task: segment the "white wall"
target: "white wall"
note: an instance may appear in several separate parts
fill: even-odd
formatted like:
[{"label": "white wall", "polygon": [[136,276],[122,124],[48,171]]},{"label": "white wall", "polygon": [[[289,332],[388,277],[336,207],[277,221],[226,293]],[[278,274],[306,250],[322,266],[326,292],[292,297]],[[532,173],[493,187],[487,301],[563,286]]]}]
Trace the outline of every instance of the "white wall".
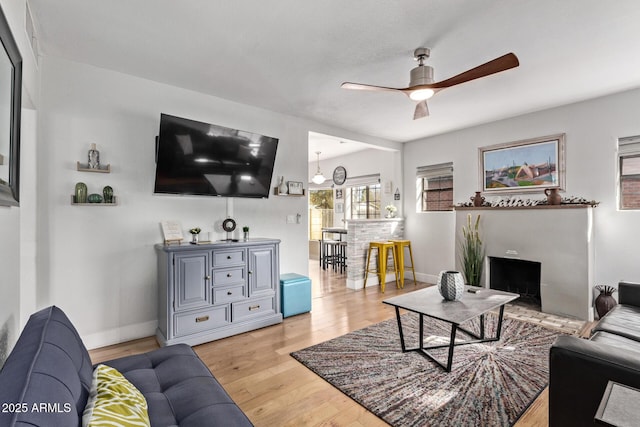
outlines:
[{"label": "white wall", "polygon": [[[342,134],[341,130],[135,77],[57,58],[45,57],[43,62],[42,103],[40,118],[40,172],[48,178],[40,183],[39,211],[48,213],[43,218],[43,231],[38,240],[41,256],[39,267],[38,305],[59,304],[77,326],[89,348],[154,334],[156,324],[156,261],[153,245],[162,241],[158,222],[169,219],[181,221],[184,230],[200,225],[204,232],[210,231],[226,217],[228,208],[240,227],[250,225],[252,237],[273,237],[281,239],[280,271],[308,274],[307,198],[271,197],[264,200],[197,197],[154,196],[154,138],[157,134],[161,112],[280,138],[272,186],[282,174],[289,180],[304,181],[308,175],[307,144],[309,130]],[[86,182],[90,192],[101,192],[104,185],[111,185],[120,203],[115,207],[82,207],[70,205],[70,196],[78,181]],[[85,161],[90,143],[96,143],[103,163],[111,164],[111,174],[84,173],[76,171],[76,160]],[[301,224],[286,224],[286,216],[300,213]],[[367,141],[367,136],[358,136],[360,140]],[[220,231],[217,238],[227,237]]]},{"label": "white wall", "polygon": [[[415,193],[415,171],[417,166],[453,161],[454,169],[454,202],[465,202],[478,190],[478,147],[558,133],[566,133],[566,197],[571,195],[599,201],[600,205],[594,211],[595,281],[591,284],[615,284],[622,279],[640,281],[640,270],[635,252],[640,231],[640,211],[621,211],[617,210],[616,185],[616,156],[617,138],[640,134],[640,123],[636,114],[640,110],[640,89],[526,115],[404,144],[404,194]],[[414,200],[405,199],[406,233],[413,243],[416,268],[424,277],[433,278],[440,270],[453,268],[455,264],[455,216],[453,212],[437,213],[417,213]],[[542,193],[526,198],[544,198]]]},{"label": "white wall", "polygon": [[[27,178],[20,181],[20,197],[22,202],[20,207],[0,207],[0,270],[2,277],[0,284],[0,367],[17,339],[26,314],[20,311],[22,306],[33,307],[34,297],[33,292],[23,294],[21,287],[21,261],[35,264],[35,252],[32,245],[21,242],[26,233],[28,241],[32,242],[31,238],[35,233],[35,182]],[[37,104],[39,88],[38,72],[33,55],[30,50],[25,28],[25,12],[26,4],[24,0],[0,0],[3,12],[8,22],[23,59],[22,93],[23,119],[21,128],[22,138],[21,174],[33,174],[37,168],[33,159],[25,156],[34,151],[35,145],[35,114],[33,110]]]},{"label": "white wall", "polygon": [[[374,174],[379,174],[382,186],[381,195],[381,206],[383,207],[389,204],[393,204],[399,209],[397,213],[399,217],[403,215],[401,201],[394,201],[393,194],[398,187],[402,191],[402,144],[397,144],[395,149],[391,148],[373,148],[326,160],[320,160],[320,168],[327,181],[321,187],[330,188],[333,184],[332,178],[334,169],[338,166],[342,166],[346,168],[348,178]],[[345,227],[343,220],[346,214],[334,213],[334,227]],[[309,183],[317,169],[317,161],[309,162]],[[391,183],[391,192],[385,192],[385,183]],[[336,201],[345,203],[345,198]],[[346,186],[336,187],[335,188],[346,188]],[[382,217],[387,213],[383,210]]]}]

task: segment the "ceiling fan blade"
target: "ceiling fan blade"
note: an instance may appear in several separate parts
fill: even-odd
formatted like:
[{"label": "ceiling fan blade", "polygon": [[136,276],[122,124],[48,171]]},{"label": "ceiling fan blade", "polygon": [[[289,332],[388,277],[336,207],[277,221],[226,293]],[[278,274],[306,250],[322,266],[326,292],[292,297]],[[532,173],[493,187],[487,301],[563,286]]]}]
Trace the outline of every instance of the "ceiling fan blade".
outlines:
[{"label": "ceiling fan blade", "polygon": [[383,91],[401,91],[402,89],[387,87],[373,85],[354,83],[349,82],[345,82],[341,84],[341,88],[355,90]]},{"label": "ceiling fan blade", "polygon": [[509,53],[500,57],[457,75],[446,80],[429,85],[425,85],[434,89],[438,88],[442,89],[494,74],[519,66],[519,61],[515,54]]},{"label": "ceiling fan blade", "polygon": [[414,114],[414,120],[425,117],[429,115],[429,112],[426,100],[424,100],[417,103],[416,108]]}]

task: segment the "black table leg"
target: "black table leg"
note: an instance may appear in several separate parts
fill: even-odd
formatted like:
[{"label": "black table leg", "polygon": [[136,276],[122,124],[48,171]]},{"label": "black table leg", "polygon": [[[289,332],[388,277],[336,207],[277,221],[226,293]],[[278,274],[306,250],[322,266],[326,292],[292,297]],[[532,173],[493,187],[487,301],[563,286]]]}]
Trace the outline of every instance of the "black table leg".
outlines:
[{"label": "black table leg", "polygon": [[407,351],[406,349],[403,331],[402,327],[401,318],[400,314],[399,307],[396,306],[395,308],[398,327],[399,328],[399,332],[401,344],[402,351],[403,353]]}]

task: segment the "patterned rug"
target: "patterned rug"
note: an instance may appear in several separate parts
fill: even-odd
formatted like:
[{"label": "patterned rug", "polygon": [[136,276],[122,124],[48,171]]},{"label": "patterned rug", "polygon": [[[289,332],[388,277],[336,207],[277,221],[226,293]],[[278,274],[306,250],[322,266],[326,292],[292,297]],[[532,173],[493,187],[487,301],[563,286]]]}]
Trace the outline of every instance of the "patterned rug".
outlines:
[{"label": "patterned rug", "polygon": [[[401,353],[396,318],[388,320],[290,354],[298,361],[392,426],[512,426],[548,383],[548,349],[560,332],[534,324],[504,317],[501,341],[460,346],[455,348],[452,371],[447,373],[433,362],[415,352]],[[425,345],[448,342],[451,326],[437,320],[425,318]],[[407,348],[416,347],[418,342],[418,316],[407,312],[402,319]],[[488,314],[486,324],[488,336],[494,336],[498,315]],[[446,362],[448,349],[431,350],[438,360]],[[478,330],[477,322],[462,325],[473,332]],[[458,333],[457,340],[468,339],[466,335]]]}]

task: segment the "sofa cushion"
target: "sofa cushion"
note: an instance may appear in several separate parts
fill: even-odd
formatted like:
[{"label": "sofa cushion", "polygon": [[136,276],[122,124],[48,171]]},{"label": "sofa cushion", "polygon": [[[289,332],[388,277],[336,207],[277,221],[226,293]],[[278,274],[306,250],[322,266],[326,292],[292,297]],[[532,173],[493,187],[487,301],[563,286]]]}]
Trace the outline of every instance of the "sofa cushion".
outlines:
[{"label": "sofa cushion", "polygon": [[0,372],[0,401],[4,404],[19,405],[0,412],[0,426],[24,426],[69,427],[78,426],[80,418],[86,404],[92,379],[93,369],[88,353],[77,332],[65,314],[57,307],[51,306],[32,315]]},{"label": "sofa cushion", "polygon": [[607,332],[621,336],[636,341],[640,341],[640,307],[631,305],[618,304],[603,317],[593,329],[593,332]]},{"label": "sofa cushion", "polygon": [[101,364],[95,368],[92,386],[86,407],[83,415],[82,426],[87,427],[108,426],[115,425],[145,427],[150,426],[146,400],[140,391],[136,388],[119,372],[115,368]]},{"label": "sofa cushion", "polygon": [[240,410],[204,364],[190,347],[184,344],[177,344],[143,354],[130,356],[103,363],[120,371],[135,387],[141,391],[147,400],[151,425],[164,426],[197,427],[206,425],[245,426],[252,425],[244,413]]},{"label": "sofa cushion", "polygon": [[630,339],[626,338],[622,336],[603,331],[599,331],[592,335],[590,339],[591,341],[596,342],[600,344],[605,344],[614,347],[638,353],[640,358],[640,342]]}]

